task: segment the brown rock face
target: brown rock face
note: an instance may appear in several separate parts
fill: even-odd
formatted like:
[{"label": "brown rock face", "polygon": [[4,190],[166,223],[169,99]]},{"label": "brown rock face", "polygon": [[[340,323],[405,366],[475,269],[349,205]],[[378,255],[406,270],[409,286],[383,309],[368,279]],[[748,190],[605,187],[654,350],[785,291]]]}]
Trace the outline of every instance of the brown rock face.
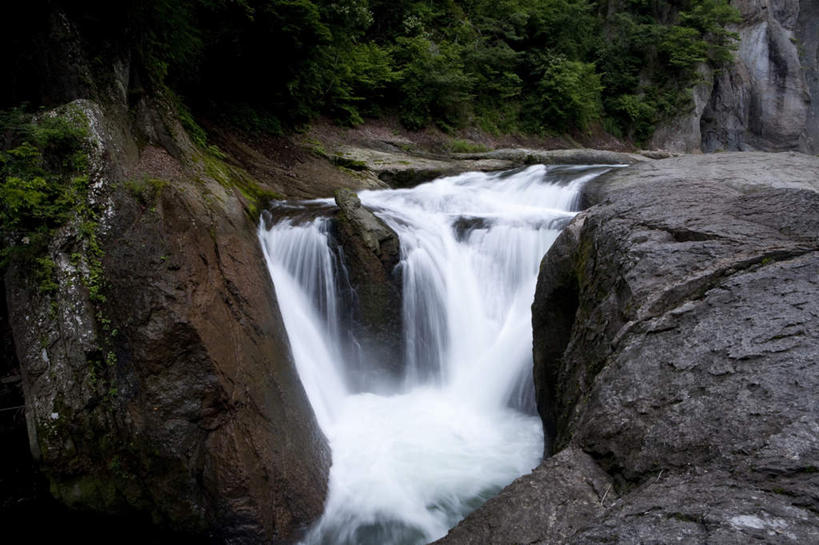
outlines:
[{"label": "brown rock face", "polygon": [[162,446],[170,457],[186,459],[186,469],[204,482],[204,492],[212,491],[213,499],[205,502],[205,517],[245,532],[247,525],[262,537],[287,540],[322,510],[329,460],[327,445],[315,422],[294,367],[270,279],[258,247],[254,228],[235,196],[225,195],[228,206],[215,212],[201,198],[197,187],[181,186],[163,193],[154,212],[132,208],[121,215],[122,224],[110,241],[106,262],[114,299],[114,314],[124,327],[123,357],[139,363],[131,377],[137,386],[126,395],[131,398],[126,409],[133,421],[145,427],[150,440]]},{"label": "brown rock face", "polygon": [[[353,300],[353,331],[361,346],[362,371],[367,368],[370,378],[373,370],[381,370],[385,381],[400,375],[403,363],[401,277],[397,266],[400,261],[400,248],[397,234],[369,210],[362,206],[358,196],[350,189],[342,189],[336,192],[335,197],[339,210],[335,221],[338,239],[342,249],[350,283],[355,293]],[[380,378],[373,379],[378,382]]]},{"label": "brown rock face", "polygon": [[[31,449],[50,481],[52,494],[63,503],[80,509],[145,517],[162,526],[236,543],[290,543],[322,512],[330,460],[327,444],[317,425],[297,375],[272,286],[242,194],[230,182],[230,169],[222,180],[213,179],[194,154],[185,168],[159,147],[145,148],[138,153],[152,165],[122,164],[107,128],[118,123],[87,100],[82,105],[92,127],[92,148],[100,152],[92,158],[90,206],[99,211],[96,238],[102,250],[98,265],[87,256],[88,242],[73,225],[65,226],[49,247],[58,287],[53,293],[39,294],[26,271],[12,268],[6,279],[10,317],[22,372]],[[178,148],[194,153],[181,128],[170,123],[151,128],[178,143]],[[139,167],[144,172],[117,184],[111,179]],[[144,177],[145,170],[169,178]],[[154,110],[155,118],[168,120],[160,111]]]}]

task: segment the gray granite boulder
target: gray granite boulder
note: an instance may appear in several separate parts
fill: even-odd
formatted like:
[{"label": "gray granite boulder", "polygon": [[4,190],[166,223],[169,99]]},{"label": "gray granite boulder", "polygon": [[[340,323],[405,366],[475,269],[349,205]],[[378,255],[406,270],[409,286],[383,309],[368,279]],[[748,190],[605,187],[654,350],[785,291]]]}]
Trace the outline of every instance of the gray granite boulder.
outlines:
[{"label": "gray granite boulder", "polygon": [[[576,217],[543,259],[533,310],[535,377],[539,406],[554,455],[470,516],[459,527],[480,529],[483,543],[813,543],[819,540],[819,288],[819,159],[801,154],[757,154],[678,157],[621,169],[593,181],[585,193],[590,208]],[[554,532],[554,514],[564,506],[589,500],[589,488],[564,486],[566,479],[576,479],[577,467],[564,456],[594,461],[584,472],[588,483],[613,483],[605,498],[595,484],[600,503],[593,509],[570,509],[571,531]],[[456,528],[441,544],[473,543]],[[518,507],[528,510],[529,515],[515,514]]]}]

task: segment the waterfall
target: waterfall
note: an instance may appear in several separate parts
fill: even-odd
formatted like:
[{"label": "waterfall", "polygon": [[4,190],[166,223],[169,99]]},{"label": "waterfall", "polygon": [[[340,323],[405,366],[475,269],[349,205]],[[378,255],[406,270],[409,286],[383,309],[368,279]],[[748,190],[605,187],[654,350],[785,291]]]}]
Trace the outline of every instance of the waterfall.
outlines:
[{"label": "waterfall", "polygon": [[[543,450],[542,426],[535,410],[531,371],[532,336],[530,311],[540,259],[576,210],[581,184],[611,167],[539,165],[498,174],[470,173],[439,179],[410,189],[362,191],[358,197],[400,236],[403,286],[403,324],[406,349],[403,376],[390,392],[354,392],[348,387],[354,343],[345,323],[339,289],[347,272],[330,235],[330,219],[319,216],[300,221],[288,217],[264,222],[259,233],[301,380],[321,426],[330,443],[333,458],[325,513],[305,537],[306,544],[422,544],[441,537],[458,521],[501,488],[538,464]],[[331,200],[310,201],[310,207],[332,207]]]}]

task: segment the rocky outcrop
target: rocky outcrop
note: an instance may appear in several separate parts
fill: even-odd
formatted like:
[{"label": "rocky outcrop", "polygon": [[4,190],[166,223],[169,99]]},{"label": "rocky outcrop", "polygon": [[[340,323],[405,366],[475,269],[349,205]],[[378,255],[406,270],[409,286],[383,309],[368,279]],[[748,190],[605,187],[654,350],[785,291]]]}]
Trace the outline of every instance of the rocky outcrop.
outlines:
[{"label": "rocky outcrop", "polygon": [[13,266],[5,278],[11,324],[22,373],[30,447],[57,500],[76,509],[132,516],[191,534],[237,543],[292,542],[323,508],[330,453],[314,418],[291,359],[287,338],[248,210],[253,192],[245,174],[195,149],[165,104],[145,99],[133,114],[134,124],[118,114],[124,107],[103,108],[88,100],[71,104],[89,124],[90,192],[76,219],[61,229],[49,245],[48,258],[54,263],[54,289],[40,291],[28,272]]},{"label": "rocky outcrop", "polygon": [[700,81],[693,87],[691,95],[692,100],[689,106],[688,110],[657,126],[647,145],[651,149],[659,149],[690,153],[701,151],[703,142],[701,123],[704,112],[709,105],[714,87],[714,71],[708,66],[703,64],[698,67],[698,74]]},{"label": "rocky outcrop", "polygon": [[444,176],[450,176],[470,171],[500,171],[531,164],[630,164],[670,156],[668,152],[652,152],[626,153],[593,149],[572,149],[548,150],[517,148],[513,149],[500,149],[483,152],[439,155],[347,146],[340,146],[334,156],[328,157],[336,165],[355,174],[363,180],[380,181],[393,188],[406,188]]},{"label": "rocky outcrop", "polygon": [[632,164],[646,161],[652,159],[667,157],[672,154],[663,152],[651,152],[627,153],[593,149],[571,149],[551,150],[519,149],[501,149],[488,152],[473,154],[463,154],[464,157],[476,159],[490,159],[508,161],[514,166],[530,164],[579,164],[583,165],[596,164]]},{"label": "rocky outcrop", "polygon": [[[555,455],[464,521],[461,527],[482,528],[483,542],[504,543],[507,535],[526,536],[526,543],[743,543],[753,540],[769,543],[807,543],[819,540],[819,477],[819,408],[815,394],[819,386],[819,312],[819,159],[803,155],[750,153],[679,157],[621,169],[593,181],[586,194],[592,207],[576,217],[543,259],[533,309],[535,376],[539,405]],[[539,498],[538,513],[549,515],[566,503],[594,500],[589,489],[559,485],[557,494],[549,487],[573,478],[577,469],[560,456],[588,456],[614,483],[608,494],[594,486],[600,504],[587,510],[563,534],[552,534],[553,517],[495,516]],[[442,544],[471,543],[454,530]]]},{"label": "rocky outcrop", "polygon": [[814,153],[819,152],[819,3],[807,1],[801,1],[795,31],[797,46],[804,71],[804,75],[811,101],[811,106],[808,111],[806,123],[806,135],[807,149]]},{"label": "rocky outcrop", "polygon": [[486,158],[457,158],[392,150],[378,149],[349,146],[341,146],[333,156],[328,158],[336,165],[349,171],[356,172],[362,179],[374,178],[393,188],[411,187],[444,176],[450,176],[469,171],[495,171],[513,168],[516,164],[502,159]]},{"label": "rocky outcrop", "polygon": [[802,6],[809,10],[810,1],[788,0],[743,0],[734,3],[745,21],[737,28],[740,39],[735,62],[731,68],[716,76],[710,101],[701,118],[703,150],[767,150],[774,151],[792,149],[807,151],[817,149],[807,130],[807,119],[816,106],[812,101],[803,66],[811,66],[808,57],[800,58],[800,47],[804,51],[815,50],[817,44],[800,32],[797,24]]},{"label": "rocky outcrop", "polygon": [[[397,234],[371,211],[363,206],[355,192],[347,188],[336,191],[335,200],[339,208],[335,222],[337,237],[343,252],[345,265],[352,291],[353,320],[353,333],[360,346],[361,380],[376,381],[365,386],[372,387],[385,380],[389,381],[401,375],[403,366],[402,317],[402,305],[401,301],[402,281],[398,265],[400,261],[400,246]],[[374,371],[381,371],[382,377],[378,376]]]},{"label": "rocky outcrop", "polygon": [[653,147],[686,152],[701,151],[763,150],[770,151],[795,150],[812,153],[819,151],[819,61],[816,56],[819,45],[819,8],[813,0],[735,0],[730,3],[740,11],[743,22],[730,28],[740,36],[734,62],[726,69],[715,73],[702,67],[703,80],[694,88],[694,102],[690,111],[659,126],[650,143]]},{"label": "rocky outcrop", "polygon": [[612,482],[610,477],[600,469],[592,458],[577,448],[567,448],[544,462],[531,473],[516,480],[495,497],[491,499],[475,514],[468,517],[449,532],[448,536],[434,543],[441,545],[449,544],[470,545],[514,545],[536,543],[554,544],[563,543],[579,529],[587,525],[589,521],[603,513],[616,500],[616,493],[612,492]]}]

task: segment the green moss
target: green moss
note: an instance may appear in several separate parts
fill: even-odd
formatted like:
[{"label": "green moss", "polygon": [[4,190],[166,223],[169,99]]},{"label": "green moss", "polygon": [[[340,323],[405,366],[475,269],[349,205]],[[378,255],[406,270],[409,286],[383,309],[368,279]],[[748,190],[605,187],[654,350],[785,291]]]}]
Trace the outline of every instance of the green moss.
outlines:
[{"label": "green moss", "polygon": [[335,155],[332,159],[333,164],[340,167],[355,171],[363,171],[368,170],[368,166],[366,162],[359,160],[352,159],[341,155]]},{"label": "green moss", "polygon": [[284,199],[283,195],[264,187],[245,171],[228,164],[221,159],[205,152],[198,157],[206,175],[227,189],[238,191],[243,198],[246,212],[251,220],[257,222],[262,210],[271,200],[279,200]]},{"label": "green moss", "polygon": [[329,159],[331,158],[321,142],[316,139],[310,138],[305,140],[305,144],[307,145],[311,152],[319,157]]},{"label": "green moss", "polygon": [[104,512],[113,510],[119,504],[116,486],[113,481],[94,475],[83,475],[75,478],[63,480],[50,479],[50,491],[52,496],[69,507],[75,508],[87,507]]},{"label": "green moss", "polygon": [[368,176],[367,171],[358,170],[354,170],[344,167],[339,166],[338,169],[342,172],[348,176],[362,180],[365,180]]},{"label": "green moss", "polygon": [[147,177],[139,180],[130,180],[123,183],[123,187],[127,190],[144,206],[153,205],[158,201],[164,189],[169,185],[168,181],[156,178]]},{"label": "green moss", "polygon": [[276,192],[257,187],[247,191],[242,191],[242,194],[248,199],[247,212],[253,221],[258,221],[261,212],[268,203],[273,200],[279,200],[284,199],[282,195]]},{"label": "green moss", "polygon": [[481,144],[467,140],[461,139],[454,139],[449,142],[449,151],[453,153],[475,153],[486,152],[489,148]]},{"label": "green moss", "polygon": [[169,89],[166,88],[165,92],[169,93],[174,101],[178,118],[180,123],[194,143],[201,148],[207,148],[207,135],[205,131],[195,120],[191,112],[180,97],[175,94]]},{"label": "green moss", "polygon": [[88,121],[79,109],[66,109],[62,115],[45,114],[36,119],[20,109],[0,112],[0,135],[2,146],[0,153],[0,237],[5,243],[0,251],[0,270],[16,259],[30,264],[44,255],[48,244],[56,230],[66,224],[84,202],[88,188],[88,161],[86,147]]}]

